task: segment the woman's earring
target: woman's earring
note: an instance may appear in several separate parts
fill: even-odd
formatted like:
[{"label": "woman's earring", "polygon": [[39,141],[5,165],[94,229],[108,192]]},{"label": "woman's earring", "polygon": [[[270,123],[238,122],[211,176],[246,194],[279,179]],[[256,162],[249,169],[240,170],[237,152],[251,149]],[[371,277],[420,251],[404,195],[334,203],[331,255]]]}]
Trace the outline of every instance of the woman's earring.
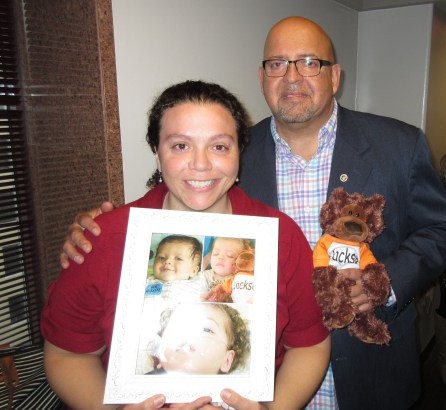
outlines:
[{"label": "woman's earring", "polygon": [[158,175],[158,182],[160,185],[163,181],[162,172],[158,170],[157,169]]},{"label": "woman's earring", "polygon": [[237,177],[235,181],[237,184],[239,182],[239,178]]}]

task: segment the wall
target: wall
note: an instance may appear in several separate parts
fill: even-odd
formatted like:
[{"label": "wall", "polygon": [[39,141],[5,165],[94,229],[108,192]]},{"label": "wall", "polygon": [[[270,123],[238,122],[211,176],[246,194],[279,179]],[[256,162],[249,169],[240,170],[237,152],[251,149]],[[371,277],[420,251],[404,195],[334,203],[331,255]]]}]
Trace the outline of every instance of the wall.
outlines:
[{"label": "wall", "polygon": [[446,81],[444,74],[446,70],[446,13],[430,4],[364,12],[359,13],[358,34],[357,95],[357,109],[398,118],[421,128],[425,131],[432,154],[434,166],[439,170],[439,161],[446,152],[446,117],[445,113]]},{"label": "wall", "polygon": [[359,12],[359,22],[357,80],[357,109],[383,115],[394,117],[425,129],[427,97],[427,86],[433,5],[420,5],[407,7],[363,12]]},{"label": "wall", "polygon": [[[398,118],[421,128],[425,131],[433,156],[434,163],[438,166],[440,153],[446,153],[446,144],[444,136],[446,125],[444,103],[446,96],[444,74],[446,70],[446,20],[444,14],[436,11],[432,4],[364,12],[359,13],[358,61],[357,88],[358,92],[357,109]],[[416,307],[418,312],[417,325],[418,344],[420,351],[424,350],[434,334],[434,286],[417,298]]]},{"label": "wall", "polygon": [[14,0],[17,13],[15,18],[19,49],[28,152],[33,195],[34,221],[38,235],[34,242],[40,265],[38,270],[42,280],[42,289],[45,295],[48,284],[57,277],[60,270],[59,254],[68,225],[79,210],[88,209],[108,198],[118,204],[123,202],[120,137],[116,93],[116,79],[111,12],[111,0],[72,0],[68,2],[41,0]]},{"label": "wall", "polygon": [[339,95],[341,103],[349,107],[354,107],[356,80],[357,12],[330,0],[234,0],[171,0],[167,2],[152,0],[112,0],[118,91],[123,163],[125,198],[126,202],[135,199],[146,192],[145,183],[155,168],[154,158],[145,141],[145,130],[147,119],[147,111],[155,96],[170,84],[188,79],[200,79],[217,82],[234,92],[247,107],[254,121],[258,121],[269,114],[257,81],[257,69],[262,59],[263,45],[268,29],[278,20],[289,15],[303,15],[315,20],[324,27],[337,47],[337,58],[344,68],[344,85]]},{"label": "wall", "polygon": [[446,154],[446,111],[445,107],[446,95],[446,80],[445,76],[446,70],[446,13],[435,8],[434,12],[432,28],[432,40],[430,64],[429,77],[429,88],[427,104],[426,131],[432,153],[434,164],[438,170],[441,157]]}]

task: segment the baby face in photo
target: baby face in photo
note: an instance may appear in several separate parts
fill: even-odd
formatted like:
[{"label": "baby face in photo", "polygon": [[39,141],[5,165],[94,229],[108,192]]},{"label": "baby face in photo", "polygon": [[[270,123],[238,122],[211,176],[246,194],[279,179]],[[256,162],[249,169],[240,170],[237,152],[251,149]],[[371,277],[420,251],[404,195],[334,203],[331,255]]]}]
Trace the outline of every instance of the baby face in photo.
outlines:
[{"label": "baby face in photo", "polygon": [[194,246],[189,242],[182,240],[173,239],[161,243],[158,247],[155,257],[153,268],[154,277],[162,281],[183,280],[189,279],[197,275],[200,267],[201,255],[197,253]]},{"label": "baby face in photo", "polygon": [[159,366],[169,373],[176,372],[181,373],[209,375],[229,372],[234,359],[235,352],[230,348],[233,342],[231,317],[219,305],[206,304],[194,305],[182,306],[173,311],[162,334],[159,352]]},{"label": "baby face in photo", "polygon": [[212,249],[210,264],[215,275],[223,277],[231,275],[234,273],[234,263],[236,258],[245,247],[242,239],[219,237],[215,239]]}]

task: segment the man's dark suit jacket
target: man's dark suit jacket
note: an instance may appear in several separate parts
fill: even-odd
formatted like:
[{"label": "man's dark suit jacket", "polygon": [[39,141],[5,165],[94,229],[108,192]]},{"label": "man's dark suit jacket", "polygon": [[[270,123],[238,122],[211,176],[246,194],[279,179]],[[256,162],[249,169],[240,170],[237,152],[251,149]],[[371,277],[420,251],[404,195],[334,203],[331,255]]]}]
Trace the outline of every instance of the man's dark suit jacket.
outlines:
[{"label": "man's dark suit jacket", "polygon": [[[389,347],[363,343],[351,337],[345,329],[332,331],[332,351],[331,362],[334,374],[337,397],[341,410],[388,409],[408,409],[420,394],[420,380],[415,328],[416,311],[413,302],[414,296],[421,291],[443,271],[446,265],[446,195],[438,177],[431,164],[431,158],[423,133],[415,127],[393,119],[352,111],[339,107],[336,137],[327,196],[335,187],[342,186],[349,192],[361,192],[368,196],[377,193],[384,196],[386,203],[384,218],[386,226],[384,231],[372,244],[371,248],[376,258],[387,266],[397,301],[396,306],[379,308],[376,313],[389,324],[392,340]],[[242,154],[240,180],[239,184],[250,196],[278,209],[276,178],[275,145],[270,129],[270,117],[251,128],[251,143]]]}]

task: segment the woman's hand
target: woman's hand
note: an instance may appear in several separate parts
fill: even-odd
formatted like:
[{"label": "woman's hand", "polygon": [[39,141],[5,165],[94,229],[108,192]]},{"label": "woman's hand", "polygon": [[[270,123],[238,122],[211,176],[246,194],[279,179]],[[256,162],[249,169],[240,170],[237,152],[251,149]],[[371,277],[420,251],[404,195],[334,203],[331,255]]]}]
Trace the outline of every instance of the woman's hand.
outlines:
[{"label": "woman's hand", "polygon": [[69,268],[70,263],[70,259],[79,264],[83,263],[84,259],[83,255],[77,250],[80,248],[86,253],[91,252],[92,246],[91,244],[84,235],[84,229],[86,229],[96,236],[99,236],[101,231],[99,226],[93,219],[103,213],[108,212],[114,209],[112,202],[105,202],[98,208],[92,209],[86,212],[76,215],[74,221],[70,226],[64,242],[60,256],[60,263],[63,269]]},{"label": "woman's hand", "polygon": [[[197,399],[190,403],[185,403],[165,404],[165,396],[161,395],[156,395],[147,399],[141,403],[123,405],[116,407],[116,410],[155,410],[162,409],[175,408],[179,410],[198,410],[207,408],[207,404],[211,403],[211,397],[201,397]],[[209,408],[213,408],[212,406]]]},{"label": "woman's hand", "polygon": [[221,393],[221,397],[224,403],[213,403],[213,405],[203,407],[203,410],[219,409],[232,410],[265,410],[269,408],[265,404],[261,404],[257,402],[245,398],[231,389],[224,389]]},{"label": "woman's hand", "polygon": [[[223,389],[221,395],[222,403],[210,403],[210,397],[208,402],[204,402],[204,398],[200,398],[189,404],[181,404],[177,403],[168,405],[166,408],[174,408],[180,410],[193,410],[197,409],[202,410],[214,410],[218,409],[223,410],[266,410],[268,407],[257,402],[245,398],[231,389]],[[200,408],[196,406],[201,404]]]},{"label": "woman's hand", "polygon": [[134,404],[118,405],[114,410],[143,410],[141,409],[150,410],[156,410],[166,408],[162,406],[164,406],[165,402],[165,395],[155,395],[145,400],[141,403]]}]

